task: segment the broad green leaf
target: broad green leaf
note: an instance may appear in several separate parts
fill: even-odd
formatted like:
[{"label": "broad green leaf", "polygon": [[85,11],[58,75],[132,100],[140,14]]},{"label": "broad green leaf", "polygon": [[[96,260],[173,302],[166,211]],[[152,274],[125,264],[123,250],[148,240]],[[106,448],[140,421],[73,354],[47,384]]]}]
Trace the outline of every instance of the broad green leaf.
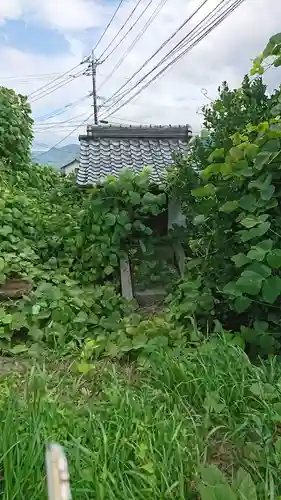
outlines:
[{"label": "broad green leaf", "polygon": [[5,225],[2,227],[0,227],[0,233],[1,235],[6,236],[13,233],[13,230],[11,226]]},{"label": "broad green leaf", "polygon": [[252,262],[251,264],[247,266],[246,270],[254,272],[258,274],[264,278],[266,278],[271,275],[272,272],[270,268],[266,265],[262,263],[258,262]]},{"label": "broad green leaf", "polygon": [[253,324],[254,329],[258,332],[263,333],[267,332],[269,327],[268,321],[267,323],[266,321],[255,320]]},{"label": "broad green leaf", "polygon": [[84,375],[88,373],[94,369],[95,367],[95,365],[90,363],[88,363],[84,361],[80,362],[75,365],[75,369],[80,373]]},{"label": "broad green leaf", "polygon": [[271,110],[270,111],[271,115],[274,117],[276,117],[280,115],[281,113],[281,105],[279,102],[277,105],[273,106]]},{"label": "broad green leaf", "polygon": [[242,225],[247,228],[251,228],[255,226],[259,223],[258,219],[254,216],[249,215],[240,221],[241,225]]},{"label": "broad green leaf", "polygon": [[216,174],[220,172],[223,164],[221,163],[213,163],[209,165],[201,172],[200,173],[200,177],[207,180],[208,179],[213,175],[211,174]]},{"label": "broad green leaf", "polygon": [[255,395],[255,396],[262,397],[264,392],[263,385],[261,383],[255,382],[249,388],[251,393]]},{"label": "broad green leaf", "polygon": [[270,200],[273,195],[275,191],[275,186],[271,185],[270,185],[264,189],[261,190],[260,195],[261,193],[261,198],[266,201]]},{"label": "broad green leaf", "polygon": [[241,295],[241,291],[237,288],[236,283],[237,282],[231,281],[225,285],[223,289],[223,293],[229,295],[233,297],[238,297]]},{"label": "broad green leaf", "polygon": [[208,160],[210,163],[214,161],[214,160],[223,159],[225,155],[225,151],[224,148],[217,148],[211,153],[208,159]]},{"label": "broad green leaf", "polygon": [[205,222],[206,219],[204,215],[202,214],[198,214],[200,215],[195,216],[193,220],[193,224],[195,225],[199,225]]},{"label": "broad green leaf", "polygon": [[155,470],[153,462],[149,462],[146,464],[141,466],[141,468],[150,474],[154,474],[155,472]]},{"label": "broad green leaf", "polygon": [[280,269],[281,267],[281,249],[273,249],[267,256],[267,261],[271,268],[276,269]]},{"label": "broad green leaf", "polygon": [[0,257],[0,272],[1,272],[3,271],[5,267],[5,263],[4,259]]},{"label": "broad green leaf", "polygon": [[254,188],[260,190],[264,190],[268,188],[271,184],[272,180],[272,174],[268,174],[265,176],[264,174],[262,175],[256,179],[251,181],[248,186],[249,189],[253,189]]},{"label": "broad green leaf", "polygon": [[74,322],[77,323],[83,323],[87,322],[88,318],[88,316],[86,312],[84,311],[80,311],[74,319]]},{"label": "broad green leaf", "polygon": [[267,250],[257,246],[258,247],[252,247],[250,251],[247,253],[247,257],[251,260],[263,261],[266,255],[267,251]]},{"label": "broad green leaf", "polygon": [[133,338],[132,342],[132,346],[134,349],[138,349],[146,345],[148,341],[148,338],[146,334],[140,334]]},{"label": "broad green leaf", "polygon": [[145,204],[154,204],[156,200],[156,195],[154,195],[154,194],[150,192],[146,192],[143,196],[142,201]]},{"label": "broad green leaf", "polygon": [[116,222],[116,217],[115,215],[111,213],[108,213],[104,215],[104,224],[106,224],[108,226],[114,226]]},{"label": "broad green leaf", "polygon": [[208,197],[213,196],[216,190],[215,186],[212,184],[206,184],[206,185],[198,187],[198,188],[192,190],[191,192],[192,196],[201,198],[202,197]]},{"label": "broad green leaf", "polygon": [[279,276],[269,276],[264,282],[262,288],[262,296],[265,301],[271,304],[273,304],[276,300],[281,294],[281,280]]},{"label": "broad green leaf", "polygon": [[234,307],[236,311],[240,314],[246,311],[250,306],[252,302],[248,297],[244,296],[239,296],[241,297],[237,297],[234,302]]},{"label": "broad green leaf", "polygon": [[275,60],[273,64],[275,66],[273,67],[277,67],[281,66],[281,56],[279,57]]},{"label": "broad green leaf", "polygon": [[236,495],[228,483],[227,480],[221,471],[214,465],[205,466],[205,467],[201,469],[201,474],[202,482],[199,483],[198,488],[201,500],[238,500]]},{"label": "broad green leaf", "polygon": [[28,351],[28,347],[26,345],[22,344],[18,344],[13,347],[9,349],[9,353],[10,352],[15,355],[17,355]]},{"label": "broad green leaf", "polygon": [[244,242],[248,241],[255,238],[263,236],[269,229],[270,227],[270,222],[265,222],[261,224],[260,224],[256,227],[253,228],[248,231],[241,231],[241,240]]},{"label": "broad green leaf", "polygon": [[0,317],[0,323],[7,325],[12,323],[12,315],[8,313],[5,313],[4,315]]},{"label": "broad green leaf", "polygon": [[239,500],[257,500],[257,496],[256,487],[254,482],[250,474],[243,469],[239,468],[233,485],[238,494],[239,498]]},{"label": "broad green leaf", "polygon": [[226,213],[230,213],[234,211],[238,208],[239,205],[237,200],[233,200],[235,201],[229,201],[225,203],[220,207],[219,211]]},{"label": "broad green leaf", "polygon": [[230,495],[234,494],[234,497],[230,496],[229,495],[229,489],[230,487],[223,485],[218,485],[217,487],[213,487],[207,486],[203,484],[199,484],[198,487],[198,491],[200,495],[200,500],[224,500],[228,499],[233,500],[237,500],[237,498],[232,491],[231,491]]},{"label": "broad green leaf", "polygon": [[[280,144],[280,140],[278,139],[271,139],[269,140],[263,144],[262,149],[261,147],[262,151],[263,152],[278,153],[279,155],[281,146]],[[270,160],[271,160],[275,157],[274,153],[273,155],[271,154]]]},{"label": "broad green leaf", "polygon": [[254,212],[256,208],[256,205],[257,201],[255,196],[251,194],[250,195],[246,195],[241,198],[239,202],[240,207],[249,212]]},{"label": "broad green leaf", "polygon": [[133,205],[137,205],[141,203],[141,197],[139,193],[134,191],[130,191],[132,192],[129,192],[130,201]]},{"label": "broad green leaf", "polygon": [[240,253],[237,254],[231,257],[231,259],[235,264],[236,267],[239,268],[249,263],[249,258],[244,254],[240,252]]},{"label": "broad green leaf", "polygon": [[267,240],[262,240],[262,241],[258,243],[258,247],[268,251],[272,249],[273,244],[273,240],[271,239],[265,239]]},{"label": "broad green leaf", "polygon": [[199,470],[202,480],[206,485],[211,486],[216,486],[219,484],[223,484],[227,485],[229,483],[228,482],[225,476],[221,470],[217,467],[212,464],[210,465],[201,466]]},{"label": "broad green leaf", "polygon": [[113,273],[114,272],[114,268],[113,267],[109,265],[110,266],[106,266],[104,270],[104,273],[107,275],[109,275]]},{"label": "broad green leaf", "polygon": [[248,159],[252,159],[251,160],[256,157],[259,151],[259,146],[255,144],[250,143],[246,143],[244,147],[244,151]]},{"label": "broad green leaf", "polygon": [[243,159],[244,157],[244,151],[238,147],[236,146],[235,146],[231,148],[229,152],[230,156],[237,161]]},{"label": "broad green leaf", "polygon": [[263,151],[259,153],[258,154],[255,158],[254,165],[257,170],[261,170],[264,166],[270,162],[271,154],[271,152],[267,151]]},{"label": "broad green leaf", "polygon": [[242,293],[246,293],[250,295],[256,295],[260,292],[264,278],[260,275],[254,272],[255,271],[245,270],[237,281],[236,283],[237,287]]},{"label": "broad green leaf", "polygon": [[[274,47],[275,46],[281,44],[281,32],[278,33],[270,37],[269,42],[270,46],[272,46],[273,44],[272,51]],[[268,53],[268,46],[266,46],[265,51],[266,49],[266,53]],[[272,52],[271,52],[267,55],[271,55]]]}]

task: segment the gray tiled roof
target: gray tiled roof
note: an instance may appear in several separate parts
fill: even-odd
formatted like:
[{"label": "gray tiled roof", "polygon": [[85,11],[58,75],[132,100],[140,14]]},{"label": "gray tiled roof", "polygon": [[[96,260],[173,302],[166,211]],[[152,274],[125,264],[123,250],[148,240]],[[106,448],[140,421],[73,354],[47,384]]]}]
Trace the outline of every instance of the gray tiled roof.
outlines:
[{"label": "gray tiled roof", "polygon": [[128,167],[134,169],[134,171],[139,172],[146,166],[153,166],[152,181],[159,182],[163,173],[167,167],[173,164],[173,153],[184,153],[186,147],[187,141],[191,134],[189,126],[167,127],[162,126],[140,127],[106,126],[87,126],[87,135],[83,135],[79,137],[80,143],[80,164],[77,179],[78,184],[82,185],[97,184],[108,175],[118,175],[122,168]]}]

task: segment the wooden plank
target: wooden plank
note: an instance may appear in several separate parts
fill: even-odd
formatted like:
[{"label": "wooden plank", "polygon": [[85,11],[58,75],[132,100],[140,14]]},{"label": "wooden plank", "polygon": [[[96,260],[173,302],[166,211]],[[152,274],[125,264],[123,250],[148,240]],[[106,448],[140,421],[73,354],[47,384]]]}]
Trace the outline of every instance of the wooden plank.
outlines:
[{"label": "wooden plank", "polygon": [[181,276],[182,277],[184,276],[185,264],[185,254],[184,249],[181,243],[181,242],[178,241],[173,243],[173,247],[175,255],[176,262]]},{"label": "wooden plank", "polygon": [[120,260],[120,268],[121,286],[122,296],[127,299],[129,300],[133,300],[133,293],[132,286],[131,273],[128,254],[127,256],[127,254],[122,258]]}]

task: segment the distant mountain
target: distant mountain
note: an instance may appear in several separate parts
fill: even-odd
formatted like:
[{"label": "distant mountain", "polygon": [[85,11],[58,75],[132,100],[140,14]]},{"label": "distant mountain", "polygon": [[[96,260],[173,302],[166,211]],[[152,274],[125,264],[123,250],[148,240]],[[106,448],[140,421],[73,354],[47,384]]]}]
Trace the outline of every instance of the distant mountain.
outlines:
[{"label": "distant mountain", "polygon": [[71,144],[58,148],[51,148],[50,150],[44,151],[32,150],[32,159],[33,161],[41,164],[50,165],[56,168],[56,169],[60,169],[62,166],[76,158],[79,154],[79,145],[75,144]]}]

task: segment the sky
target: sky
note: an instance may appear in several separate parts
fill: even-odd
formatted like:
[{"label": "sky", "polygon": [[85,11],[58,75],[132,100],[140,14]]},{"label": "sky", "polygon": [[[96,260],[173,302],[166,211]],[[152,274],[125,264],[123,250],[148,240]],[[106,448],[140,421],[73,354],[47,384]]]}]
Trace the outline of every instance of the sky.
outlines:
[{"label": "sky", "polygon": [[[200,131],[202,123],[201,106],[216,98],[218,85],[226,79],[232,87],[238,86],[243,76],[250,68],[252,59],[263,50],[270,36],[280,30],[281,0],[246,0],[216,28],[130,102],[119,110],[111,106],[110,97],[126,83],[187,18],[192,17],[171,41],[126,85],[130,88],[153,67],[218,4],[221,0],[205,0],[205,4],[196,12],[203,0],[123,0],[121,6],[95,51],[95,57],[100,60],[97,66],[97,81],[99,117],[115,124],[145,125],[149,124],[174,125],[190,124],[194,132]],[[92,123],[91,77],[86,75],[87,63],[82,64],[89,55],[103,33],[121,0],[0,0],[0,84],[29,96],[34,120],[34,149],[43,149],[77,142],[79,134],[85,132],[86,123]],[[281,84],[280,72],[270,69],[264,76],[271,89]],[[122,31],[116,35],[134,9],[133,13]],[[132,94],[120,101],[121,105]],[[233,0],[224,0],[225,5]],[[156,9],[157,15],[150,18]],[[105,50],[116,36],[110,47]]]}]

